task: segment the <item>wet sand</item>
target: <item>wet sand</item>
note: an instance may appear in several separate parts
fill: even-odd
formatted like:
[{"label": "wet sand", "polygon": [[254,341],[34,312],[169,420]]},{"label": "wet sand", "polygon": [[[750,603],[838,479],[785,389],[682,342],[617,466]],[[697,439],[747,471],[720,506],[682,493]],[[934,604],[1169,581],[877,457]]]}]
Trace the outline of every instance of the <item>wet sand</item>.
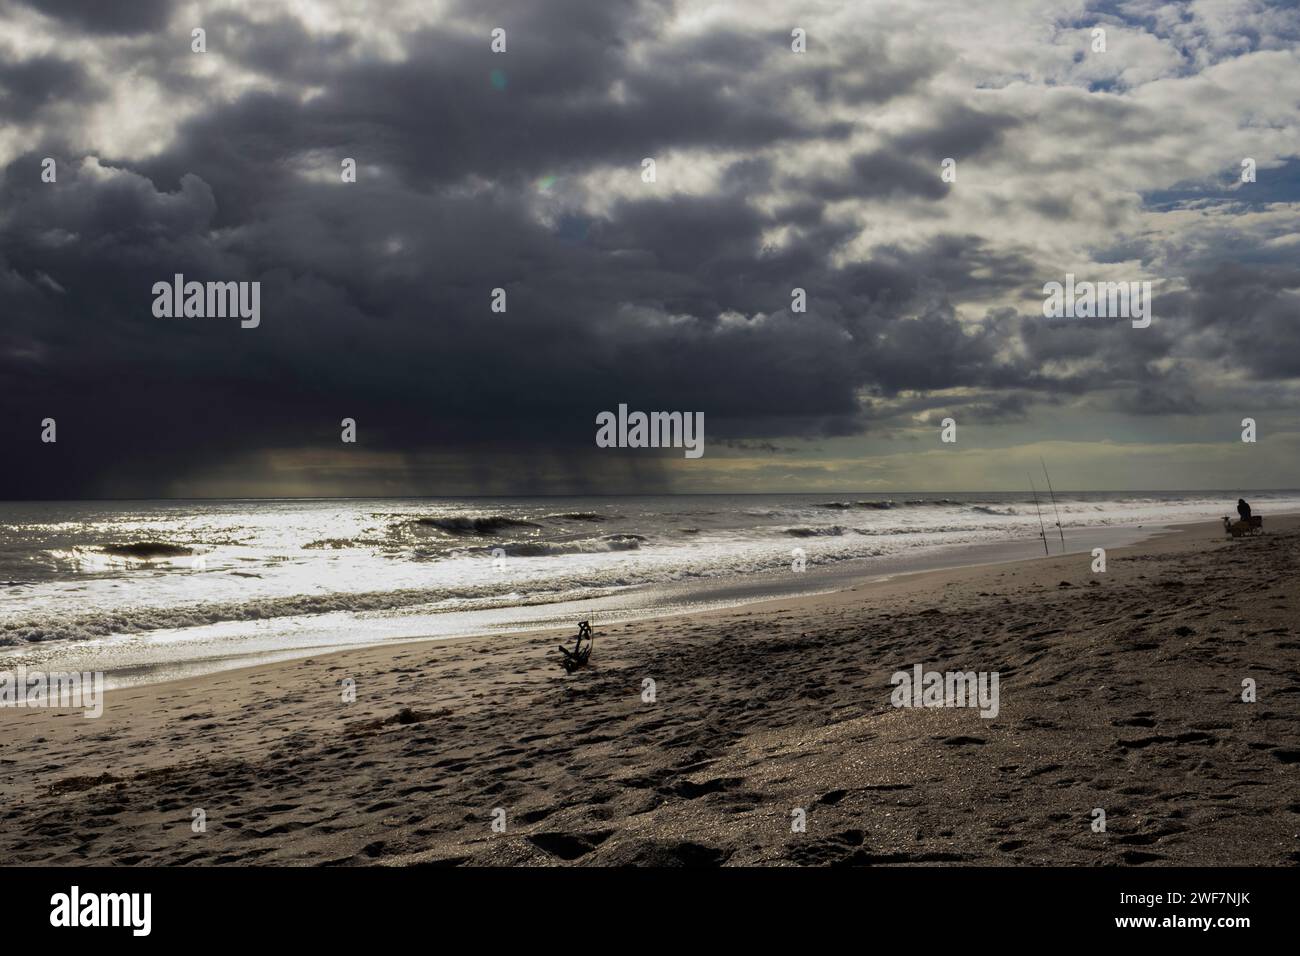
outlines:
[{"label": "wet sand", "polygon": [[[878,864],[1277,865],[1300,861],[1300,520],[1266,518],[1267,535],[1232,542],[1215,521],[1109,553],[1106,574],[1093,574],[1088,553],[906,576],[830,594],[597,629],[593,667],[565,676],[555,644],[571,634],[537,633],[375,647],[111,692],[99,720],[68,711],[0,709],[0,859],[9,864],[619,865]],[[894,708],[890,676],[920,663],[928,670],[997,672],[1000,713],[988,720],[973,708]],[[343,680],[355,680],[356,702],[343,702]],[[1255,703],[1241,700],[1247,678],[1258,686]]]}]

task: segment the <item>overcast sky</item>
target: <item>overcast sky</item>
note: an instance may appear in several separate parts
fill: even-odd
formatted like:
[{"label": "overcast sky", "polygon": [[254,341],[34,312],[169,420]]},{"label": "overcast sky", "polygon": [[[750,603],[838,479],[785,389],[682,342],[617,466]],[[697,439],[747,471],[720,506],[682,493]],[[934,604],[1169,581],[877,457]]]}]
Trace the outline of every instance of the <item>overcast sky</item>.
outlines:
[{"label": "overcast sky", "polygon": [[[1298,488],[1300,464],[1300,14],[1296,4],[1230,0],[1183,2],[727,2],[299,0],[242,2],[0,0],[0,497],[1021,489],[1042,454],[1059,489]],[[595,447],[595,415],[618,407],[705,413],[705,457]],[[1077,279],[1152,282],[1152,325],[1043,318],[1043,283]],[[152,285],[179,272],[188,280],[261,282],[261,326],[244,330],[237,319],[154,317]],[[942,418],[956,419],[957,444],[939,442]],[[1258,443],[1240,442],[1242,418],[1258,422]],[[356,419],[358,443],[340,442],[342,418]],[[341,182],[342,159],[356,159],[357,182]],[[57,443],[41,442],[43,419],[57,421]],[[57,182],[41,182],[43,158],[56,160]],[[807,312],[791,311],[793,288],[806,289]],[[1242,159],[1255,160],[1257,182],[1241,183]],[[207,53],[191,52],[193,29],[205,29]],[[507,312],[490,310],[496,287],[507,290]],[[490,49],[495,27],[506,29],[506,53]],[[793,29],[806,30],[806,53],[791,51]],[[956,160],[956,182],[941,179],[943,159]],[[656,182],[642,181],[645,157],[656,160]]]}]

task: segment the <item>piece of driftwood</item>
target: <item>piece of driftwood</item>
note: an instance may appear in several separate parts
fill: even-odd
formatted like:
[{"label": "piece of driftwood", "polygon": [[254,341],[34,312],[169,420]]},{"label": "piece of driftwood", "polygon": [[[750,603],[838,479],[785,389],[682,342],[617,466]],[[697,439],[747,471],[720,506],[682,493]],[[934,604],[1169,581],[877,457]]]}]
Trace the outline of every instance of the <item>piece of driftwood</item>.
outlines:
[{"label": "piece of driftwood", "polygon": [[[558,646],[563,656],[561,664],[565,671],[570,674],[583,667],[587,666],[594,643],[594,639],[589,622],[583,621],[578,623],[579,631],[572,651],[562,645]],[[583,645],[584,638],[587,643]]]}]

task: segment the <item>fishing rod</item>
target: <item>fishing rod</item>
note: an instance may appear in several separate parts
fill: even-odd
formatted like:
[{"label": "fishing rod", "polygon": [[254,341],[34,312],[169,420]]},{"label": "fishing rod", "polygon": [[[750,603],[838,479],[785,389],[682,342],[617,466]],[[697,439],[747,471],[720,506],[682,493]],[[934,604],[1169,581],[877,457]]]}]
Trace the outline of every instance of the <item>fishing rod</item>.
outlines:
[{"label": "fishing rod", "polygon": [[1045,529],[1036,493],[1036,489],[1032,479],[1032,475],[1028,475],[1033,493],[1036,508],[1040,521],[1040,525],[1041,531],[1040,536],[1044,544],[1045,554],[1050,556],[1050,552],[1048,548]]},{"label": "fishing rod", "polygon": [[1044,460],[1040,456],[1040,462],[1042,465],[1051,497],[1056,518],[1056,525],[1061,539],[1063,555],[1065,553],[1066,547],[1059,512],[1050,480],[1050,476],[1046,468]]}]

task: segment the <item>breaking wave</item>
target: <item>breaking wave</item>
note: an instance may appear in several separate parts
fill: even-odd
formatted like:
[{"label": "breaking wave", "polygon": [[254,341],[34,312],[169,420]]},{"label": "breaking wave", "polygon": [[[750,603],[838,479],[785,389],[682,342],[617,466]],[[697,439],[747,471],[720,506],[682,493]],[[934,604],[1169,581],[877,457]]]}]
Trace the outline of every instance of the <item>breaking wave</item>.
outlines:
[{"label": "breaking wave", "polygon": [[434,528],[449,534],[458,535],[475,535],[482,536],[495,534],[508,529],[525,528],[537,529],[540,525],[526,520],[496,515],[475,517],[462,516],[439,518],[419,518],[414,521],[417,525]]},{"label": "breaking wave", "polygon": [[[118,634],[133,634],[156,630],[192,627],[226,622],[257,621],[273,618],[340,612],[382,611],[427,604],[456,597],[482,597],[491,595],[491,589],[481,586],[471,589],[409,589],[390,591],[273,597],[246,601],[124,608],[114,611],[52,616],[36,614],[23,619],[0,622],[0,647],[56,640],[86,640]],[[509,587],[503,584],[495,589],[501,593],[508,593]]]},{"label": "breaking wave", "polygon": [[541,541],[513,543],[502,546],[508,557],[534,557],[605,553],[609,552],[639,550],[642,541],[648,540],[643,536],[632,534],[617,534],[594,539],[585,539],[563,542],[545,542]]},{"label": "breaking wave", "polygon": [[143,541],[119,545],[106,545],[98,549],[100,553],[111,556],[145,561],[158,559],[190,556],[194,554],[193,548],[163,542]]},{"label": "breaking wave", "polygon": [[821,503],[819,507],[838,510],[862,509],[881,510],[888,510],[896,507],[896,503],[891,500],[882,500],[876,501],[864,500],[849,502],[845,501]]},{"label": "breaking wave", "polygon": [[788,528],[783,531],[785,535],[793,537],[803,538],[823,536],[840,536],[844,534],[845,528],[837,525],[832,526],[811,528],[809,527],[800,527]]}]

